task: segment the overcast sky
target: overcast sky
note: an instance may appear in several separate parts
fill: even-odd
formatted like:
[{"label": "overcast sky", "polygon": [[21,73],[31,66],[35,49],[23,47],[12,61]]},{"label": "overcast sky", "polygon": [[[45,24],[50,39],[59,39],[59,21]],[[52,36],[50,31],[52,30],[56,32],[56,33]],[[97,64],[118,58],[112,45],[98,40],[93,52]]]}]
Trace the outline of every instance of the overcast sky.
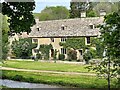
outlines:
[{"label": "overcast sky", "polygon": [[69,10],[70,6],[70,1],[72,0],[35,0],[36,7],[34,11],[35,12],[39,13],[39,12],[45,8],[47,6],[66,6]]}]

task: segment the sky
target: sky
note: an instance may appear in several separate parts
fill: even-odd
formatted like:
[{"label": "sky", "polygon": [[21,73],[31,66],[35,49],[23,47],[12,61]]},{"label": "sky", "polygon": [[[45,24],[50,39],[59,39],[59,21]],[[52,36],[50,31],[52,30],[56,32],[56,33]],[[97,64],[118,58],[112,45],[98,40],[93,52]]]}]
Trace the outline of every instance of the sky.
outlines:
[{"label": "sky", "polygon": [[35,0],[36,7],[34,11],[32,12],[36,13],[40,13],[42,9],[43,10],[46,6],[64,6],[69,9],[70,9],[70,1],[72,0]]}]

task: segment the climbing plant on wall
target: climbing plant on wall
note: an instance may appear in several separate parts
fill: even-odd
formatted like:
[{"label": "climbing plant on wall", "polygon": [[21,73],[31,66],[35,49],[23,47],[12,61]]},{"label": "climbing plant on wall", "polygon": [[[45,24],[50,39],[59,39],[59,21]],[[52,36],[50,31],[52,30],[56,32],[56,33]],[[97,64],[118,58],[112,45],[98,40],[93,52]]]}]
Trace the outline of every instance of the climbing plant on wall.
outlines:
[{"label": "climbing plant on wall", "polygon": [[43,44],[39,46],[41,47],[39,49],[41,53],[44,58],[45,59],[49,59],[49,54],[50,52],[49,51],[53,48],[51,44],[47,45]]},{"label": "climbing plant on wall", "polygon": [[85,37],[81,37],[79,38],[67,38],[66,42],[61,42],[59,43],[61,47],[62,45],[64,48],[68,48],[79,49],[84,49],[86,47],[85,44]]}]

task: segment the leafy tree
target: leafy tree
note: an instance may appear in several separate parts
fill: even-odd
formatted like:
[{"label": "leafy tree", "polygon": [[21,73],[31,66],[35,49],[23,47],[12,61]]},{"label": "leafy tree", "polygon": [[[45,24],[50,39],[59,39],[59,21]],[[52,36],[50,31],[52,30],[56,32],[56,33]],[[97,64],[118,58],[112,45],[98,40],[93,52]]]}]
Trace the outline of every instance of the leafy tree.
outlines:
[{"label": "leafy tree", "polygon": [[3,15],[7,15],[9,17],[8,19],[8,23],[10,23],[9,27],[11,32],[13,29],[15,33],[25,32],[29,32],[28,33],[32,30],[30,28],[34,23],[34,18],[32,12],[35,8],[35,4],[34,0],[31,0],[31,2],[19,2],[21,1],[15,2],[10,2],[6,0],[4,0],[6,1],[2,3],[2,13]]},{"label": "leafy tree", "polygon": [[[105,76],[105,77],[108,81],[108,89],[110,90],[110,82],[111,78],[116,76],[118,75],[119,77],[120,73],[120,67],[119,69],[120,65],[120,15],[116,12],[113,13],[106,16],[105,17],[104,24],[100,26],[101,32],[102,44],[103,42],[105,52],[103,60],[98,64],[94,66],[90,66],[89,69],[96,70],[94,71],[98,72],[99,75],[104,76]],[[118,86],[120,82],[120,79],[118,76]]]},{"label": "leafy tree", "polygon": [[69,17],[69,12],[67,8],[63,6],[58,6],[54,7],[47,7],[41,11],[40,15],[39,16],[39,20],[42,21],[48,20],[52,20],[65,19]]},{"label": "leafy tree", "polygon": [[51,44],[47,45],[43,44],[42,46],[41,44],[39,49],[41,53],[44,57],[44,59],[49,59],[49,51],[53,48]]},{"label": "leafy tree", "polygon": [[91,10],[93,6],[92,2],[76,2],[76,0],[71,0],[70,5],[70,9],[71,7],[70,12],[70,18],[76,18],[76,17],[80,18],[81,16],[81,12],[83,11],[87,11]]},{"label": "leafy tree", "polygon": [[103,58],[104,47],[102,42],[101,38],[91,38],[91,46],[97,47],[96,48],[96,56],[99,58]]},{"label": "leafy tree", "polygon": [[32,54],[32,49],[36,47],[38,45],[36,44],[32,44],[32,42],[31,38],[23,38],[25,39],[21,39],[18,41],[16,40],[12,42],[12,47],[13,55],[14,53],[17,58],[22,58],[27,59],[25,58],[30,58],[30,57]]},{"label": "leafy tree", "polygon": [[95,11],[91,10],[90,9],[87,13],[87,17],[97,17],[97,15]]},{"label": "leafy tree", "polygon": [[2,41],[2,59],[6,59],[7,58],[8,50],[8,33],[9,29],[7,21],[7,17],[1,14],[0,15],[1,19],[0,17],[1,21],[0,19],[1,23],[0,27],[2,30],[2,39],[1,37]]},{"label": "leafy tree", "polygon": [[113,12],[118,11],[118,7],[117,3],[105,2],[100,2],[93,7],[93,11],[95,11],[98,17],[99,15],[100,17],[100,12],[101,10],[105,10],[106,12],[106,14],[112,13]]}]

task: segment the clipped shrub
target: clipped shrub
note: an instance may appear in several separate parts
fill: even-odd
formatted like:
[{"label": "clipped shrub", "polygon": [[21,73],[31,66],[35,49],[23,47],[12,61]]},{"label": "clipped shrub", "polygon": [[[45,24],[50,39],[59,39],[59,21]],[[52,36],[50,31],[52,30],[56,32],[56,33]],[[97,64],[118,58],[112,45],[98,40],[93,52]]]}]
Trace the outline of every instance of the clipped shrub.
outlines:
[{"label": "clipped shrub", "polygon": [[68,59],[69,61],[73,60],[77,60],[77,52],[74,50],[69,50],[67,56],[68,54]]},{"label": "clipped shrub", "polygon": [[36,59],[42,59],[42,55],[39,53],[36,54]]},{"label": "clipped shrub", "polygon": [[23,76],[21,75],[14,75],[16,76],[12,77],[12,81],[13,80],[21,81],[24,80]]},{"label": "clipped shrub", "polygon": [[58,56],[59,60],[64,60],[65,59],[65,55],[63,54],[59,54],[59,58]]},{"label": "clipped shrub", "polygon": [[92,55],[90,51],[88,51],[84,53],[83,57],[87,65],[89,62],[89,61],[92,57]]}]

